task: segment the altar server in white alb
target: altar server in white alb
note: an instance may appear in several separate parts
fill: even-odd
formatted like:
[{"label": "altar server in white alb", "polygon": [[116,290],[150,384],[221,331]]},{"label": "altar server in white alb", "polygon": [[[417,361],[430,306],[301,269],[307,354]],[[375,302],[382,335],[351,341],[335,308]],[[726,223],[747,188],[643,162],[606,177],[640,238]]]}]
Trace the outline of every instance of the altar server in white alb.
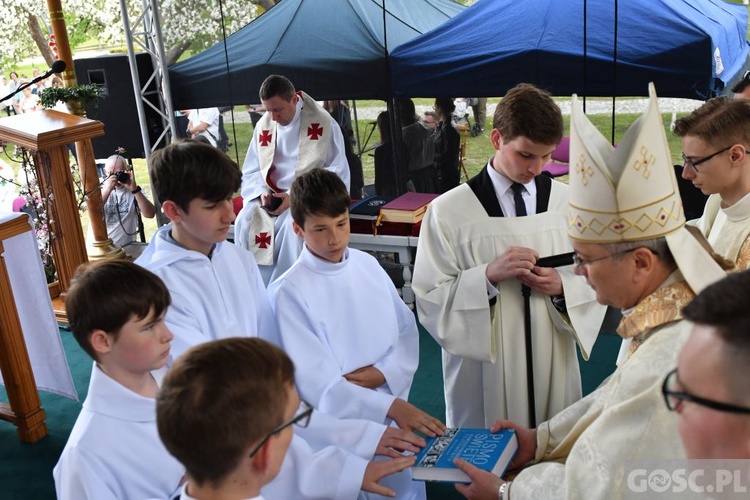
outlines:
[{"label": "altar server in white alb", "polygon": [[[685,460],[676,415],[665,405],[661,388],[693,326],[683,318],[682,311],[704,287],[727,276],[721,265],[729,263],[712,252],[698,231],[686,229],[683,208],[653,84],[649,85],[649,108],[628,130],[615,149],[587,118],[577,97],[573,95],[571,118],[571,158],[576,159],[570,178],[569,235],[576,253],[576,269],[596,292],[598,302],[623,309],[623,317],[616,333],[630,342],[626,361],[596,390],[535,429],[524,429],[506,420],[496,422],[493,428],[515,428],[521,444],[512,468],[522,468],[510,483],[459,460],[458,464],[473,480],[472,485],[457,487],[467,498],[496,498],[500,490],[503,500],[552,500],[567,499],[608,500],[630,498],[635,478],[630,472],[644,466],[650,472],[648,461]],[[706,498],[704,494],[688,488],[678,493],[679,498]],[[659,498],[653,489],[643,497]]]},{"label": "altar server in white alb", "polygon": [[349,167],[346,159],[344,139],[339,126],[325,109],[304,92],[296,92],[292,82],[280,75],[270,75],[260,87],[260,99],[267,111],[257,123],[242,169],[242,186],[243,208],[236,220],[235,243],[253,252],[266,284],[270,283],[290,267],[298,257],[302,248],[302,241],[294,234],[288,210],[290,203],[288,191],[295,178],[311,169],[324,168],[337,174],[349,188],[350,181]]},{"label": "altar server in white alb", "polygon": [[[150,175],[163,210],[172,222],[159,230],[137,262],[162,277],[171,294],[172,302],[165,319],[175,336],[175,358],[191,347],[212,340],[233,337],[258,337],[279,344],[276,322],[257,268],[250,253],[225,241],[229,226],[234,219],[231,200],[240,183],[240,174],[237,164],[223,152],[205,143],[187,139],[158,150],[149,160]],[[416,435],[363,420],[340,420],[315,411],[309,426],[294,436],[278,477],[263,488],[263,493],[270,498],[346,500],[357,497],[363,487],[371,491],[383,491],[378,483],[381,477],[411,465],[407,458],[381,463],[370,462],[377,449],[393,446],[406,446],[419,439]]]},{"label": "altar server in white alb", "polygon": [[73,335],[83,350],[94,359],[87,397],[53,473],[57,498],[61,500],[98,500],[168,498],[177,492],[185,472],[184,468],[165,448],[158,436],[156,417],[156,397],[169,355],[172,336],[164,321],[164,315],[170,303],[170,295],[163,282],[147,270],[124,260],[109,260],[80,266],[66,297],[66,310]]},{"label": "altar server in white alb", "polygon": [[485,427],[501,416],[529,424],[522,283],[532,289],[530,297],[536,422],[545,420],[582,397],[576,342],[587,360],[606,311],[583,280],[573,274],[572,268],[541,268],[535,265],[538,258],[573,251],[567,237],[567,186],[540,174],[563,135],[562,112],[547,93],[527,83],[511,89],[497,106],[490,138],[496,153],[477,177],[437,198],[428,209],[420,233],[413,283],[420,321],[442,347],[447,423],[449,427]]},{"label": "altar server in white alb", "polygon": [[731,100],[723,96],[708,101],[689,115],[679,119],[675,124],[674,134],[682,138],[683,156],[683,166],[682,177],[689,180],[705,194],[710,195],[702,217],[688,223],[699,228],[707,238],[713,249],[725,258],[735,262],[738,269],[750,268],[750,149],[750,100],[744,99]]},{"label": "altar server in white alb", "polygon": [[[305,247],[296,263],[269,287],[269,296],[278,321],[283,346],[297,366],[297,383],[301,396],[321,411],[343,419],[362,418],[382,424],[394,423],[403,429],[420,431],[429,436],[441,435],[445,427],[441,422],[406,401],[419,360],[419,336],[413,312],[403,303],[389,277],[372,256],[347,246],[349,241],[349,192],[343,182],[333,173],[317,169],[297,177],[291,188],[291,209],[294,231],[305,240]],[[425,498],[424,483],[411,481],[410,471],[383,480],[403,499]]]}]

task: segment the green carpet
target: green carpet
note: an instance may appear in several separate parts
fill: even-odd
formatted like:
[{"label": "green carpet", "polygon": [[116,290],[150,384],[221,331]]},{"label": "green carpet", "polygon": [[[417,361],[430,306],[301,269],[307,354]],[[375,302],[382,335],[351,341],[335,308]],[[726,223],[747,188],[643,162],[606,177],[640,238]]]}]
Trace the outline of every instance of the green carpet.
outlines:
[{"label": "green carpet", "polygon": [[[0,498],[4,500],[46,500],[55,498],[52,470],[57,461],[82,405],[53,394],[41,393],[42,406],[46,413],[49,435],[37,443],[31,445],[19,442],[13,424],[0,421]],[[444,420],[445,412],[442,385],[442,372],[440,358],[440,348],[424,330],[420,328],[420,364],[414,380],[410,401],[432,415]],[[605,334],[599,336],[589,362],[581,362],[584,395],[592,390],[613,371],[620,338],[616,336]],[[62,339],[75,384],[82,402],[86,397],[91,368],[91,360],[79,347],[69,332],[61,330]],[[444,500],[462,498],[450,484],[428,484],[427,490],[429,500]],[[7,402],[7,397],[4,390],[0,385],[0,401]]]}]

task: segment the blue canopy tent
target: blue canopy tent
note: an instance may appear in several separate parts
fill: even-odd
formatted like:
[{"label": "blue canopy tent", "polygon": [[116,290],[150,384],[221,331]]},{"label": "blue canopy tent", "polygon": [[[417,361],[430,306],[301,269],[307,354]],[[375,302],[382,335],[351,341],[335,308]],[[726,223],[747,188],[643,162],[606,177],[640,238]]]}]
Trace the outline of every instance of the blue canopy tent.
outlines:
[{"label": "blue canopy tent", "polygon": [[270,74],[276,73],[286,75],[296,86],[318,99],[387,99],[392,96],[387,57],[390,50],[436,27],[466,8],[451,0],[284,0],[231,36],[201,53],[169,68],[173,100],[176,108],[219,107],[232,104],[257,102],[260,84]]},{"label": "blue canopy tent", "polygon": [[393,83],[397,96],[500,96],[519,82],[534,83],[555,95],[614,96],[647,96],[647,83],[653,81],[660,96],[705,99],[720,94],[727,84],[743,67],[748,57],[747,28],[747,7],[718,0],[482,0],[437,28],[396,48],[391,55]]}]

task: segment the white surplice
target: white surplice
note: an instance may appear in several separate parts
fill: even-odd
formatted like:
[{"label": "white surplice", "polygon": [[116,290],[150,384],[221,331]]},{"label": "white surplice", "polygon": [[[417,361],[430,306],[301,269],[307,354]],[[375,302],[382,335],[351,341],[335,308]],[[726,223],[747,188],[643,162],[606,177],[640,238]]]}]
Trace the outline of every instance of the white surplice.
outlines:
[{"label": "white surplice", "polygon": [[750,194],[747,194],[733,205],[726,208],[721,208],[721,195],[715,194],[709,197],[701,218],[690,221],[689,224],[698,227],[706,237],[714,250],[720,255],[736,263],[739,270],[745,269],[750,266]]},{"label": "white surplice", "polygon": [[[231,337],[259,337],[279,345],[278,328],[257,266],[250,252],[230,243],[216,243],[210,258],[201,253],[186,249],[174,241],[169,234],[171,225],[159,229],[146,250],[136,262],[161,277],[170,292],[172,302],[164,319],[174,335],[171,352],[175,359],[192,346],[213,340]],[[279,475],[262,490],[268,498],[331,499],[344,500],[356,498],[359,493],[365,470],[386,427],[362,420],[341,421],[315,411],[307,429],[297,429]]]},{"label": "white surplice", "polygon": [[[442,347],[447,424],[452,427],[489,427],[497,418],[508,418],[525,425],[529,424],[524,328],[524,308],[520,282],[514,279],[499,283],[496,299],[489,300],[485,272],[488,264],[512,246],[532,247],[543,257],[573,251],[567,236],[567,185],[539,177],[536,181],[538,214],[521,217],[504,217],[486,168],[477,177],[437,198],[427,210],[420,234],[413,283],[420,321]],[[606,308],[596,303],[595,295],[582,277],[574,275],[572,266],[557,268],[561,278],[568,314],[558,312],[548,297],[532,291],[530,297],[535,397],[537,422],[545,420],[581,398],[581,382],[576,352],[576,342],[586,360],[596,339]]]},{"label": "white surplice", "polygon": [[[403,303],[389,277],[372,256],[355,249],[348,249],[341,263],[332,263],[315,256],[305,247],[297,261],[286,273],[269,286],[269,296],[278,321],[283,347],[295,362],[297,383],[301,396],[321,411],[343,419],[360,418],[383,424],[390,424],[387,414],[395,398],[407,400],[419,359],[419,336],[413,312]],[[380,482],[396,490],[400,498],[419,499],[425,496],[423,483],[412,482],[409,470]],[[382,372],[387,382],[373,391],[348,382],[343,375],[367,366],[373,366]]]},{"label": "white surplice", "polygon": [[94,363],[86,399],[59,460],[53,471],[57,498],[61,500],[99,500],[168,498],[177,491],[185,469],[166,449],[159,438],[156,419],[156,399],[142,396],[126,388],[108,376]]}]

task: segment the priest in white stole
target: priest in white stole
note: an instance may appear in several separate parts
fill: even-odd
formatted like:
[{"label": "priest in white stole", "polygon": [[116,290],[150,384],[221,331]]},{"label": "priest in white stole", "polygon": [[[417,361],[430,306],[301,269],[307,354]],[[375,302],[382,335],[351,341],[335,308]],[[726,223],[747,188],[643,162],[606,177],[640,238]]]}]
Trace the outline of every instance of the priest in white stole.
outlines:
[{"label": "priest in white stole", "polygon": [[[339,126],[325,109],[304,92],[297,92],[286,77],[271,74],[263,83],[260,90],[260,99],[267,111],[256,125],[242,169],[242,187],[243,207],[235,222],[235,242],[253,253],[266,285],[285,272],[296,260],[302,250],[302,240],[294,234],[289,213],[288,190],[296,177],[314,168],[324,168],[337,174],[349,189],[350,178],[343,137]],[[264,209],[275,199],[280,202],[279,208]]]},{"label": "priest in white stole", "polygon": [[724,96],[710,100],[687,116],[681,118],[675,123],[674,134],[682,138],[683,153],[684,157],[682,177],[689,180],[705,194],[710,195],[701,218],[688,222],[701,230],[715,251],[725,258],[735,262],[737,269],[747,269],[750,265],[750,150],[750,99],[732,100]]},{"label": "priest in white stole", "polygon": [[[606,308],[596,303],[594,294],[580,277],[574,276],[572,268],[542,269],[534,266],[536,258],[572,252],[567,235],[567,186],[540,174],[563,134],[562,113],[548,94],[526,83],[510,90],[496,110],[491,138],[496,154],[478,176],[439,197],[430,205],[421,228],[413,282],[420,321],[442,347],[447,426],[452,427],[487,427],[497,418],[509,418],[528,425],[529,419],[524,332],[524,306],[521,288],[528,278],[557,279],[559,290],[545,291],[531,286],[531,321],[536,421],[543,421],[581,398],[581,383],[576,347],[577,343],[586,360],[598,334]],[[497,280],[492,267],[500,263],[520,269],[515,275]],[[522,195],[527,216],[517,213],[512,183],[523,184]]]},{"label": "priest in white stole", "polygon": [[[497,421],[492,428],[515,428],[522,444],[513,468],[523,468],[510,483],[463,463],[458,464],[472,476],[473,484],[457,488],[467,495],[492,494],[514,499],[620,499],[628,490],[628,470],[648,460],[685,459],[675,414],[665,406],[660,388],[668,372],[676,365],[677,354],[687,339],[693,326],[682,318],[681,310],[700,290],[727,275],[698,231],[688,231],[655,91],[651,83],[649,109],[629,129],[615,150],[584,114],[577,97],[573,96],[571,123],[571,156],[569,234],[576,253],[576,272],[584,276],[595,291],[599,302],[624,309],[618,333],[630,342],[627,360],[594,392],[534,429],[526,429],[506,420]],[[688,490],[680,494],[680,498],[692,498]]]}]

